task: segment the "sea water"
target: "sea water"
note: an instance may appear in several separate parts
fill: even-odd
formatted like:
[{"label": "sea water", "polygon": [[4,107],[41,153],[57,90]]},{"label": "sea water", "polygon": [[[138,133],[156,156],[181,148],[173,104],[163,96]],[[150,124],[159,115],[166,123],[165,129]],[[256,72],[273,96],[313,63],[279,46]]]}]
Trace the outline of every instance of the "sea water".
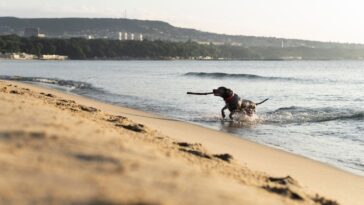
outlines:
[{"label": "sea water", "polygon": [[[232,134],[238,137],[288,151],[330,164],[360,175],[364,175],[364,61],[359,61],[0,61],[0,79],[13,79],[42,84],[114,104],[151,112],[167,117],[181,120],[197,124]],[[269,98],[267,102],[257,107],[258,123],[233,123],[221,121],[221,109],[224,105],[223,99],[211,95],[205,96],[197,96],[187,95],[186,91],[203,92],[209,92],[220,86],[225,86],[232,89],[243,98],[257,102]]]}]

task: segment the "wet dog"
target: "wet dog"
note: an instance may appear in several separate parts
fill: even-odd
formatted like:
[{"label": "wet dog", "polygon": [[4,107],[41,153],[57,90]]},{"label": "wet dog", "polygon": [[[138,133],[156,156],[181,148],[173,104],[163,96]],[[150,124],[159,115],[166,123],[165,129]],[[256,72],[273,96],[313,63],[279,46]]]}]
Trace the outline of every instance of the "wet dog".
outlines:
[{"label": "wet dog", "polygon": [[214,96],[218,96],[222,97],[226,104],[222,109],[221,112],[223,120],[225,117],[225,110],[227,109],[230,111],[229,118],[233,120],[233,114],[237,112],[243,113],[250,117],[254,115],[256,111],[256,106],[263,103],[269,99],[262,100],[264,101],[257,103],[255,103],[249,100],[242,99],[230,89],[225,87],[220,87],[216,89],[213,89],[213,92]]}]

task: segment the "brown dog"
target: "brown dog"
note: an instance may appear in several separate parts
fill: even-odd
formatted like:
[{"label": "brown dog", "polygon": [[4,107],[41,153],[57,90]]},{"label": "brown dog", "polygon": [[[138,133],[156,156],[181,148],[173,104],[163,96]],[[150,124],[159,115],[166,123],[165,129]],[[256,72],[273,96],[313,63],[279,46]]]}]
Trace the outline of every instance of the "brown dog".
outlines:
[{"label": "brown dog", "polygon": [[232,117],[235,112],[242,112],[248,116],[252,116],[256,111],[256,106],[263,103],[269,99],[262,100],[264,101],[257,103],[255,103],[249,100],[239,99],[241,98],[230,89],[225,87],[220,87],[216,89],[213,89],[213,93],[215,96],[219,96],[223,98],[226,104],[222,109],[221,112],[223,120],[225,117],[225,112],[223,112],[227,109],[230,111],[229,118],[232,119],[234,118]]}]

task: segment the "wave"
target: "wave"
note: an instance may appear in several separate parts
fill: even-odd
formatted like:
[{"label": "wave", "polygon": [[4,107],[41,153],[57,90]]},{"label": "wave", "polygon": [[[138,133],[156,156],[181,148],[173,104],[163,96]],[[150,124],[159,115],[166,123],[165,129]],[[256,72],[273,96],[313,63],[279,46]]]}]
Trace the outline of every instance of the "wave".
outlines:
[{"label": "wave", "polygon": [[41,83],[53,85],[70,88],[71,89],[96,89],[98,88],[94,88],[91,84],[83,82],[77,81],[67,80],[63,80],[55,78],[34,77],[11,76],[1,75],[0,75],[0,79],[5,80],[9,80],[26,82]]},{"label": "wave", "polygon": [[152,112],[163,112],[165,113],[173,111],[176,112],[183,112],[183,110],[167,104],[157,101],[154,99],[149,99],[142,96],[137,96],[121,94],[113,93],[99,87],[95,87],[93,84],[80,81],[64,80],[56,78],[36,77],[9,76],[4,75],[0,75],[0,80],[8,80],[24,82],[45,84],[48,86],[58,89],[74,93],[80,95],[92,98],[98,100],[113,104],[126,106],[133,108],[146,110]]},{"label": "wave", "polygon": [[286,107],[280,108],[274,111],[261,114],[260,117],[267,123],[278,123],[282,124],[295,123],[304,123],[308,122],[309,123],[333,121],[344,120],[364,120],[364,111],[352,110],[348,109],[326,108],[315,108],[317,109],[292,106],[293,107]]},{"label": "wave", "polygon": [[209,73],[203,72],[187,72],[189,73],[185,73],[184,76],[198,77],[203,78],[223,78],[242,79],[261,80],[277,80],[282,81],[280,80],[291,81],[303,81],[302,79],[285,77],[269,77],[251,74],[233,74],[218,72]]}]

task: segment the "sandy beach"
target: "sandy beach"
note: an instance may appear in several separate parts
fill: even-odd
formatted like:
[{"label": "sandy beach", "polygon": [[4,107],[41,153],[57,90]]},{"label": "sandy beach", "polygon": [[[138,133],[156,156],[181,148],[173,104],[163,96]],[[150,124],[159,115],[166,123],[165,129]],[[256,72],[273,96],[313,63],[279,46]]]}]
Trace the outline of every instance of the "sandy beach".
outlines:
[{"label": "sandy beach", "polygon": [[9,81],[0,81],[0,204],[247,204],[314,204],[331,205],[335,204],[360,205],[364,200],[364,178],[310,159],[254,143],[231,135],[184,122],[174,120],[135,110],[112,105],[75,95],[33,85]]}]

